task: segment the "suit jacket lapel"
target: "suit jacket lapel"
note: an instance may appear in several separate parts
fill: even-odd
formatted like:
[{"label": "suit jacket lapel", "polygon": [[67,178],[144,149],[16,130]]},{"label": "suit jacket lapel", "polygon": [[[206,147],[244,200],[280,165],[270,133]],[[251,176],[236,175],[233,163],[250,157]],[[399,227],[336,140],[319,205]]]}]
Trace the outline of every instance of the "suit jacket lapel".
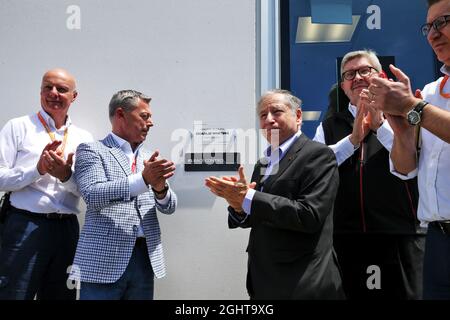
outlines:
[{"label": "suit jacket lapel", "polygon": [[336,113],[335,117],[343,121],[351,128],[353,128],[353,126],[355,118],[352,114],[347,108],[345,111],[343,111]]},{"label": "suit jacket lapel", "polygon": [[130,165],[129,164],[129,160],[115,140],[111,135],[108,135],[102,142],[104,145],[110,148],[109,151],[116,160],[127,176],[132,174]]},{"label": "suit jacket lapel", "polygon": [[259,160],[255,166],[251,181],[252,182],[256,182],[255,190],[260,190],[262,184],[261,181],[264,175],[264,169],[268,168],[267,167],[267,165],[262,165],[260,161]]},{"label": "suit jacket lapel", "polygon": [[[277,180],[279,176],[281,176],[286,169],[292,164],[297,156],[298,156],[299,152],[308,139],[304,134],[301,134],[299,138],[294,142],[285,155],[278,164],[274,167],[270,176],[265,180],[264,185],[264,191],[270,190],[270,186]],[[275,174],[275,170],[277,170]]]}]

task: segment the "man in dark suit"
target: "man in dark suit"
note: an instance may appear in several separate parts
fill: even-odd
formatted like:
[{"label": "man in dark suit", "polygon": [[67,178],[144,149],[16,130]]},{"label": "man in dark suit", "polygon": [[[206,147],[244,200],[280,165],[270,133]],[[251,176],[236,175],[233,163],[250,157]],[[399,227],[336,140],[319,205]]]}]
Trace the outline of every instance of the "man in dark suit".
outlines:
[{"label": "man in dark suit", "polygon": [[301,101],[286,90],[273,90],[264,94],[258,103],[257,110],[261,128],[270,146],[265,153],[266,157],[256,163],[250,184],[247,183],[242,166],[239,170],[239,177],[210,177],[206,179],[206,185],[215,195],[225,198],[229,205],[229,228],[251,228],[250,238],[247,250],[249,256],[247,280],[247,288],[251,299],[340,299],[344,297],[332,243],[333,221],[331,213],[338,186],[338,173],[335,157],[331,149],[308,139],[300,130],[302,120]]}]

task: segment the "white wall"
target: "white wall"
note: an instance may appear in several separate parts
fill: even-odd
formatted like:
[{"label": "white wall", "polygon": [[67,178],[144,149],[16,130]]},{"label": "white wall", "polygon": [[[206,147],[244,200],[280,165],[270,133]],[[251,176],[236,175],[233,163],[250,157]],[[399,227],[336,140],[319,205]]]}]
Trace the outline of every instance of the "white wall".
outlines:
[{"label": "white wall", "polygon": [[[37,111],[39,107],[39,87],[42,74],[50,68],[63,67],[72,72],[78,80],[79,99],[71,107],[70,114],[75,123],[92,132],[97,139],[103,138],[110,130],[107,112],[108,101],[114,92],[121,89],[136,89],[153,97],[152,103],[155,125],[151,130],[147,144],[149,148],[159,148],[164,156],[169,157],[178,141],[171,141],[171,133],[180,128],[192,130],[194,120],[213,121],[244,130],[255,127],[254,109],[256,86],[256,0],[32,0],[0,0],[0,83],[1,103],[0,126],[4,125],[8,119]],[[180,165],[171,183],[179,196],[179,208],[173,216],[160,215],[168,272],[167,278],[156,281],[155,295],[157,299],[247,299],[245,288],[247,230],[228,230],[225,201],[215,199],[203,186],[203,179],[211,173],[188,173]],[[65,12],[70,5],[77,5],[81,11],[81,29],[71,30],[66,27],[67,19],[72,15]],[[246,163],[246,174],[251,175],[252,163]],[[256,149],[250,147],[244,152],[256,154]]]}]

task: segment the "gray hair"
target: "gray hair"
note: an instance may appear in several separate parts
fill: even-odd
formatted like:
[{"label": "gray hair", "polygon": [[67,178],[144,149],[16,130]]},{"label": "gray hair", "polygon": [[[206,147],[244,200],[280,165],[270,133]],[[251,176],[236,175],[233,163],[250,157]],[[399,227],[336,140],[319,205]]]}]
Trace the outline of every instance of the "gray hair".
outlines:
[{"label": "gray hair", "polygon": [[131,112],[135,108],[139,102],[139,99],[143,101],[148,104],[151,100],[150,96],[145,95],[140,92],[133,90],[121,90],[114,94],[109,104],[109,113],[110,121],[114,117],[115,111],[120,107],[127,112]]},{"label": "gray hair", "polygon": [[293,95],[290,91],[281,89],[273,89],[264,93],[260,98],[260,99],[257,104],[257,112],[259,112],[265,99],[273,95],[280,94],[284,97],[286,103],[290,108],[294,115],[299,108],[301,111],[302,102],[300,99]]},{"label": "gray hair", "polygon": [[341,63],[340,72],[341,78],[344,71],[344,68],[347,63],[352,60],[356,58],[367,58],[369,61],[372,67],[376,69],[378,72],[382,72],[382,67],[380,62],[377,56],[376,52],[370,49],[365,49],[363,50],[353,51],[346,54],[343,58]]},{"label": "gray hair", "polygon": [[429,8],[433,5],[443,0],[427,0],[428,5],[428,9]]}]

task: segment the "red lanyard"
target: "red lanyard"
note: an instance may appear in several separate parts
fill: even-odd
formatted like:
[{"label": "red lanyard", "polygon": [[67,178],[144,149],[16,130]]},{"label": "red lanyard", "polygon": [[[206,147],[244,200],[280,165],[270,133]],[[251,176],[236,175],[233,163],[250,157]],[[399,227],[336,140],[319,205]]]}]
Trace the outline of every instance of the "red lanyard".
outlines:
[{"label": "red lanyard", "polygon": [[444,87],[449,78],[448,74],[447,76],[446,74],[440,84],[439,92],[441,96],[447,99],[450,99],[450,93],[444,93],[443,90]]},{"label": "red lanyard", "polygon": [[131,168],[132,173],[136,173],[136,157],[134,157],[133,160]]},{"label": "red lanyard", "polygon": [[[47,132],[52,142],[56,140],[54,132],[51,131],[48,125],[44,119],[38,111],[37,115],[41,123]],[[60,148],[59,149],[62,155],[64,155],[64,151],[65,149],[68,136],[68,127],[65,128],[63,142]]]}]

